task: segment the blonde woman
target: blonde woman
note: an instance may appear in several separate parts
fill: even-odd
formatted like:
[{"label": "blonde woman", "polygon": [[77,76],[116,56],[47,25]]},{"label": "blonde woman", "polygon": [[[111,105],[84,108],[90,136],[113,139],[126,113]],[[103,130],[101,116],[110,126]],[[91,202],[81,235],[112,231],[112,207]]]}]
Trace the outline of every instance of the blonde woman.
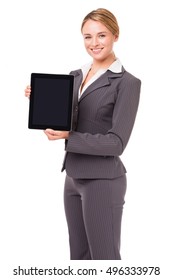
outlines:
[{"label": "blonde woman", "polygon": [[[48,128],[44,131],[49,140],[65,139],[66,152],[62,170],[66,170],[66,175],[64,193],[65,210],[69,234],[70,254],[72,260],[121,260],[120,250],[121,224],[124,201],[126,190],[126,170],[120,158],[127,144],[133,128],[138,107],[141,81],[125,70],[119,59],[116,55],[113,49],[116,42],[119,36],[119,27],[115,16],[109,11],[105,9],[98,9],[89,13],[84,19],[82,23],[81,30],[86,50],[93,60],[79,69],[71,72],[70,74],[74,75],[74,95],[73,124],[72,131],[56,131]],[[29,96],[31,91],[30,87],[27,87],[24,95]]]}]

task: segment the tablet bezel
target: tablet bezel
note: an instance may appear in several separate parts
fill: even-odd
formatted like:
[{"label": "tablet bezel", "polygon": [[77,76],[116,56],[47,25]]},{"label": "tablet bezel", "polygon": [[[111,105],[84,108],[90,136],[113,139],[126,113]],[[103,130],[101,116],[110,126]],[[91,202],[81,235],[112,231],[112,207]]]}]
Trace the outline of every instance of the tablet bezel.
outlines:
[{"label": "tablet bezel", "polygon": [[[29,111],[28,128],[31,129],[40,129],[44,130],[48,128],[50,128],[56,130],[66,131],[70,131],[72,126],[72,116],[73,96],[73,90],[74,76],[72,75],[56,74],[36,73],[31,73],[31,93],[30,98]],[[63,126],[57,123],[57,125],[54,124],[46,125],[43,123],[39,123],[37,124],[33,122],[34,112],[34,97],[37,93],[35,90],[35,80],[36,78],[43,79],[59,79],[68,80],[69,82],[69,91],[68,106],[68,110],[67,125],[65,126]]]}]

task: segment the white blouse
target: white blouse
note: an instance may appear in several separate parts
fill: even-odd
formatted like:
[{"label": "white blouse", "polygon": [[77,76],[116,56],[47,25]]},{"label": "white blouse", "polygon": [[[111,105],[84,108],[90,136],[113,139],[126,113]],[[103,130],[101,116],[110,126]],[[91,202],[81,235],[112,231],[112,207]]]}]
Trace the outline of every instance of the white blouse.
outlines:
[{"label": "white blouse", "polygon": [[117,59],[106,69],[107,68],[100,69],[96,72],[92,78],[87,82],[81,90],[81,87],[87,75],[89,70],[90,70],[92,63],[89,63],[81,67],[83,68],[81,68],[83,75],[83,80],[79,89],[79,93],[78,97],[80,98],[83,93],[90,84],[91,84],[102,75],[108,70],[109,70],[115,73],[120,73],[122,70],[122,65],[119,59]]}]

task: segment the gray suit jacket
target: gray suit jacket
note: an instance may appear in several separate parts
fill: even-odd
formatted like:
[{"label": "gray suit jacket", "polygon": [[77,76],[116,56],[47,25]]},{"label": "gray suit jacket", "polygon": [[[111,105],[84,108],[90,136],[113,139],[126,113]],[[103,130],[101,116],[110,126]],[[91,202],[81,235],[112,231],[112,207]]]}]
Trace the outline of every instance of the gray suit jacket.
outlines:
[{"label": "gray suit jacket", "polygon": [[123,68],[121,73],[114,73],[108,70],[88,87],[84,92],[78,101],[78,96],[79,88],[82,82],[82,70],[77,70],[70,73],[70,74],[74,75],[74,92],[73,123],[69,138],[66,142],[66,154],[62,170],[66,169],[67,174],[74,178],[84,178],[88,179],[105,178],[115,178],[124,174],[126,170],[119,157],[123,152],[127,144],[132,131],[138,107],[141,83],[141,81],[129,73]]}]

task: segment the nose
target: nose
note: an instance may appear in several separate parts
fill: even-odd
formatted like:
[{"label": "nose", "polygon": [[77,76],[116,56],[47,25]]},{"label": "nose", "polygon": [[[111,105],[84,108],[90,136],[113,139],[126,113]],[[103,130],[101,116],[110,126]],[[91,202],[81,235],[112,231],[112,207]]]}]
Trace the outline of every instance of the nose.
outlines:
[{"label": "nose", "polygon": [[94,47],[98,45],[99,43],[98,38],[96,36],[92,38],[92,43],[91,41],[92,45],[93,47],[94,45]]}]

